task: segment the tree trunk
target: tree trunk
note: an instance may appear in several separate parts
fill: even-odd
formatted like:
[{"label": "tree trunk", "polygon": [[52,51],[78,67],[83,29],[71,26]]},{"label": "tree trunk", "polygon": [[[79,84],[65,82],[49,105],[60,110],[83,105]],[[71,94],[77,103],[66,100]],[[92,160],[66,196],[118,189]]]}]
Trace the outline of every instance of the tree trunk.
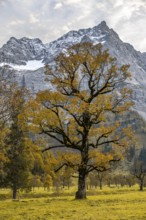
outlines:
[{"label": "tree trunk", "polygon": [[130,189],[132,185],[131,183],[128,183],[129,187]]},{"label": "tree trunk", "polygon": [[102,190],[102,179],[99,180],[100,190]]},{"label": "tree trunk", "polygon": [[143,191],[143,180],[140,180],[140,189],[138,190]]},{"label": "tree trunk", "polygon": [[70,182],[68,180],[68,191],[70,188]]},{"label": "tree trunk", "polygon": [[78,186],[78,191],[76,193],[76,197],[74,198],[79,199],[85,199],[86,197],[86,173],[85,169],[80,169],[79,171]]},{"label": "tree trunk", "polygon": [[111,183],[109,179],[107,183],[107,184],[109,188],[111,187]]},{"label": "tree trunk", "polygon": [[88,185],[87,183],[86,189],[88,190]]},{"label": "tree trunk", "polygon": [[14,200],[17,198],[17,189],[14,185],[13,188],[13,196],[12,196]]},{"label": "tree trunk", "polygon": [[62,188],[65,188],[65,181],[63,177],[62,184]]}]

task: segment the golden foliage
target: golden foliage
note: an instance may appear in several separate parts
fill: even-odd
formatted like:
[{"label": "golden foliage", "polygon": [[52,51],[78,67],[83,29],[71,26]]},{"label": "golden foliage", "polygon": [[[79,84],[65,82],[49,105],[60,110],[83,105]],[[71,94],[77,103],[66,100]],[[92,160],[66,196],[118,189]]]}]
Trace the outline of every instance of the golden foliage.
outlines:
[{"label": "golden foliage", "polygon": [[[48,66],[46,68],[47,77],[54,87],[53,91],[49,90],[47,91],[39,92],[34,100],[30,100],[26,105],[21,115],[19,115],[19,120],[23,128],[35,133],[44,133],[59,144],[63,145],[72,151],[63,153],[62,155],[58,157],[58,161],[66,163],[71,167],[79,167],[83,162],[86,167],[91,162],[95,168],[102,166],[106,167],[110,161],[120,157],[124,151],[133,139],[130,127],[126,128],[122,128],[120,119],[125,111],[128,111],[133,104],[130,100],[131,94],[131,90],[127,89],[124,83],[126,79],[131,76],[128,65],[118,66],[115,58],[110,57],[108,51],[103,49],[101,44],[93,45],[90,43],[83,43],[81,44],[75,45],[67,50],[66,54],[61,53],[56,59],[56,65],[55,70]],[[104,154],[104,148],[108,146],[112,149],[108,153]],[[93,154],[96,159],[93,160]],[[57,145],[53,147],[57,149]],[[71,150],[76,150],[75,152]]]}]

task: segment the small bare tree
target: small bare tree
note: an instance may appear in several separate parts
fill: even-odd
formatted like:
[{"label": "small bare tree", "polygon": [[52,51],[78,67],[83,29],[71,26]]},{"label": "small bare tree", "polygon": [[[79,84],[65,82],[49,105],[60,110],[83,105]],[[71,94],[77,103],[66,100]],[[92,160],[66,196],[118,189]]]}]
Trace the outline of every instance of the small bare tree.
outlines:
[{"label": "small bare tree", "polygon": [[135,160],[132,168],[132,174],[138,179],[139,185],[139,190],[142,191],[143,191],[145,177],[146,175],[146,167],[143,161],[141,161]]}]

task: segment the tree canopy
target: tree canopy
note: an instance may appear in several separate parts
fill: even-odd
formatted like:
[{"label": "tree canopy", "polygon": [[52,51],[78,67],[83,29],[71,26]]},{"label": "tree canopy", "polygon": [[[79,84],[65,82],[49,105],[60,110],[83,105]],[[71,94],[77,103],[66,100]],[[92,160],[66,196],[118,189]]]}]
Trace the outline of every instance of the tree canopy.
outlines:
[{"label": "tree canopy", "polygon": [[101,44],[95,45],[88,43],[81,43],[73,46],[57,56],[55,60],[55,66],[46,66],[46,75],[51,86],[50,89],[38,93],[35,99],[30,100],[25,107],[24,112],[18,117],[24,128],[39,134],[44,134],[48,136],[50,140],[54,140],[54,145],[50,145],[42,151],[44,152],[53,149],[58,149],[62,152],[60,165],[57,170],[64,166],[68,166],[78,173],[78,190],[76,194],[77,199],[86,198],[86,190],[85,185],[87,175],[94,170],[103,171],[109,168],[112,161],[119,161],[132,138],[132,133],[130,127],[125,127],[121,126],[122,121],[121,118],[126,111],[133,105],[130,100],[131,90],[126,87],[126,80],[131,76],[129,72],[129,65],[118,66],[116,59],[111,57],[108,50],[104,50]]}]

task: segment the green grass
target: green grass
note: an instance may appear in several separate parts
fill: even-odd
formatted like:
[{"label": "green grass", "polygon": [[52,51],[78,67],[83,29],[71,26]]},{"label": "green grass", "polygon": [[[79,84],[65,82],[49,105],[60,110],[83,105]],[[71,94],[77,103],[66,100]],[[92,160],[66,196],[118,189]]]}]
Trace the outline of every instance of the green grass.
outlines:
[{"label": "green grass", "polygon": [[69,220],[146,220],[146,191],[142,192],[139,192],[137,187],[136,187],[130,189],[126,188],[119,188],[121,189],[114,188],[110,189],[106,188],[101,191],[97,190],[90,190],[88,193],[88,199],[81,201],[75,201],[73,195],[74,189],[70,190],[71,191],[65,190],[60,192],[60,196],[55,196],[55,193],[50,192],[46,192],[41,189],[35,191],[28,194],[21,194],[19,200],[13,202],[10,198],[10,191],[0,191],[0,220],[62,220],[60,219]]}]

